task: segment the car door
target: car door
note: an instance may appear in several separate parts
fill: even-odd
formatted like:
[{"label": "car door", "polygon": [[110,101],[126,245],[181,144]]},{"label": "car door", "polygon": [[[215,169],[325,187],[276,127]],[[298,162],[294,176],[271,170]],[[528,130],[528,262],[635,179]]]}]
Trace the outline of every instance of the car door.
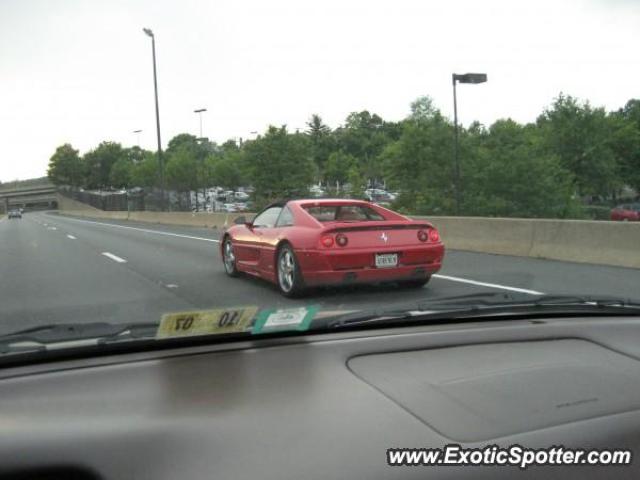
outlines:
[{"label": "car door", "polygon": [[275,275],[275,250],[277,245],[281,239],[285,229],[293,226],[293,216],[289,208],[285,206],[281,211],[275,221],[273,226],[267,226],[262,229],[262,235],[260,239],[260,251],[259,268],[263,275],[270,276]]},{"label": "car door", "polygon": [[234,233],[234,248],[237,261],[241,269],[250,273],[258,273],[258,267],[260,256],[261,239],[265,227],[274,224],[280,212],[281,207],[268,207],[255,217],[253,221]]},{"label": "car door", "polygon": [[243,251],[242,255],[245,259],[242,263],[247,269],[256,271],[254,273],[259,273],[262,254],[264,248],[265,234],[269,239],[272,234],[271,230],[275,227],[276,222],[282,209],[282,206],[270,206],[257,215],[249,227],[247,227],[247,234],[240,247]]}]

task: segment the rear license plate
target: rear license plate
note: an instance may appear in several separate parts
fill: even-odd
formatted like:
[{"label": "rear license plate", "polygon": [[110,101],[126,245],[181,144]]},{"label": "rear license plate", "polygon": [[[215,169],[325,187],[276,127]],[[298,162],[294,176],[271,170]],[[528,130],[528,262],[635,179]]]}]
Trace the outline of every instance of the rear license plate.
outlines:
[{"label": "rear license plate", "polygon": [[375,264],[377,268],[383,268],[396,267],[398,263],[398,254],[375,254]]}]

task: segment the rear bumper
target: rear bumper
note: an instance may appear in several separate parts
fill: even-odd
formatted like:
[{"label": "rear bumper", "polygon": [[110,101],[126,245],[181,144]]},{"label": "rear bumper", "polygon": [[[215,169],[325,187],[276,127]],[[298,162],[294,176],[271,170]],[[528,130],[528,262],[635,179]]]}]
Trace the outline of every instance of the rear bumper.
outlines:
[{"label": "rear bumper", "polygon": [[[337,249],[330,251],[309,250],[297,251],[297,259],[300,265],[305,284],[309,286],[388,282],[423,278],[438,272],[441,268],[445,250],[442,244],[396,249],[380,250],[342,251]],[[381,268],[375,268],[375,253],[399,253],[399,263],[397,267]],[[355,258],[359,262],[351,262]]]}]

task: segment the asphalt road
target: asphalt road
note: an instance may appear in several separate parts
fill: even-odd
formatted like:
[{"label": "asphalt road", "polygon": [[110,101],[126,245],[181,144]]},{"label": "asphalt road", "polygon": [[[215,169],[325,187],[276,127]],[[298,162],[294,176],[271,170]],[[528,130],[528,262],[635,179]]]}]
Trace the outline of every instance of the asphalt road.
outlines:
[{"label": "asphalt road", "polygon": [[0,334],[38,325],[66,322],[137,322],[158,321],[163,313],[199,309],[257,304],[260,308],[295,306],[314,304],[320,306],[321,311],[347,311],[376,308],[386,308],[440,297],[484,292],[517,291],[532,295],[538,293],[597,295],[613,295],[640,299],[640,270],[526,258],[455,251],[447,251],[443,269],[426,287],[416,290],[390,286],[373,286],[321,289],[302,299],[291,300],[282,297],[274,286],[253,278],[230,278],[225,275],[218,252],[218,233],[210,229],[162,226],[112,221],[93,221],[62,216],[55,213],[25,213],[22,220],[0,219]]}]

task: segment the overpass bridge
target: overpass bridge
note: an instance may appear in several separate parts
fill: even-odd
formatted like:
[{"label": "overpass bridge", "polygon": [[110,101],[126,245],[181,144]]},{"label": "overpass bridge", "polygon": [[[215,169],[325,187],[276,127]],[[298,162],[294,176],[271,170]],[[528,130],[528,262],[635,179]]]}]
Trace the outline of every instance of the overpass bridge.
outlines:
[{"label": "overpass bridge", "polygon": [[43,185],[39,186],[29,186],[13,188],[0,189],[0,211],[5,213],[12,208],[22,208],[26,210],[47,209],[56,209],[58,204],[57,188],[53,185]]}]

